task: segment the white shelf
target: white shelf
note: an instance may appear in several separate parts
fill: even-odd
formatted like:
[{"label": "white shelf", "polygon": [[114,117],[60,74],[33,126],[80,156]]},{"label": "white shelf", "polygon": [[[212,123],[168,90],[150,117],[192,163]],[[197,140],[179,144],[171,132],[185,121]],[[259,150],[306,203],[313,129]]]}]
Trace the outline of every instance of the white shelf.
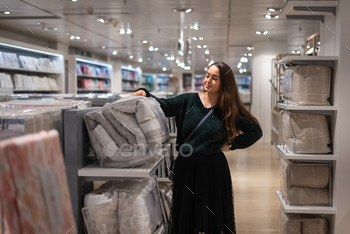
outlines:
[{"label": "white shelf", "polygon": [[329,160],[333,161],[337,160],[337,156],[333,154],[295,154],[289,150],[286,146],[281,145],[277,145],[276,147],[278,152],[286,159],[291,160],[317,160],[315,161],[321,160],[325,160],[329,161]]},{"label": "white shelf", "polygon": [[279,103],[278,102],[277,107],[285,110],[299,110],[322,111],[334,111],[338,110],[338,107],[334,106],[299,106],[289,105],[281,103]]},{"label": "white shelf", "polygon": [[276,193],[280,201],[282,207],[285,212],[286,213],[290,213],[309,214],[336,214],[336,209],[335,207],[319,206],[292,206],[288,205],[284,199],[283,199],[281,191],[276,191]]},{"label": "white shelf", "polygon": [[281,64],[296,63],[301,61],[312,62],[317,61],[330,62],[334,62],[338,60],[338,56],[287,56],[278,61],[279,64]]},{"label": "white shelf", "polygon": [[90,89],[78,88],[77,91],[82,92],[86,91],[87,92],[94,91],[99,92],[97,91],[109,92],[112,90],[108,89]]},{"label": "white shelf", "polygon": [[14,68],[0,67],[0,71],[10,71],[19,72],[34,73],[51,74],[55,75],[59,75],[62,73],[54,72],[45,71],[31,70],[19,68]]},{"label": "white shelf", "polygon": [[296,7],[336,7],[339,3],[339,1],[298,1],[300,0],[294,1],[290,0],[286,2],[282,8],[279,13],[279,18],[284,19],[286,18],[286,15],[324,15],[328,14],[326,12],[308,11],[296,11],[291,8]]},{"label": "white shelf", "polygon": [[169,136],[172,138],[176,138],[177,137],[177,133],[175,133],[171,132],[170,134],[169,132]]},{"label": "white shelf", "polygon": [[157,178],[157,181],[160,182],[170,182],[168,183],[172,182],[169,178]]},{"label": "white shelf", "polygon": [[53,90],[49,90],[35,89],[15,89],[12,91],[17,92],[59,92],[62,90],[57,89]]},{"label": "white shelf", "polygon": [[119,178],[137,178],[148,177],[152,176],[161,163],[163,163],[164,158],[161,158],[157,157],[148,163],[140,166],[137,166],[131,169],[132,168],[101,168],[99,167],[97,162],[95,162],[79,170],[78,171],[78,176],[81,177],[86,177],[98,179]]}]

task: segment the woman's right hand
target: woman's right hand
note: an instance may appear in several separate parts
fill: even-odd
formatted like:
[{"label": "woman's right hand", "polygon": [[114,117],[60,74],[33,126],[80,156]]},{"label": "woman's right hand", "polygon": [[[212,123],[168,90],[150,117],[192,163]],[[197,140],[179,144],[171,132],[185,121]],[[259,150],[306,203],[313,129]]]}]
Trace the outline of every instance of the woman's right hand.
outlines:
[{"label": "woman's right hand", "polygon": [[146,92],[143,90],[139,90],[131,94],[133,96],[142,96],[146,97]]}]

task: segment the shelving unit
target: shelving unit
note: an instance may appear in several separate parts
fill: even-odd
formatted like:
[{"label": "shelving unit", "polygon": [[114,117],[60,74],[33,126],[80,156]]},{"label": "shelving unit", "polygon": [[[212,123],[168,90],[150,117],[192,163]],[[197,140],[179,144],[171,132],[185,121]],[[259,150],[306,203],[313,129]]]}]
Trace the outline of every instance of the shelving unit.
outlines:
[{"label": "shelving unit", "polygon": [[238,88],[239,94],[242,101],[242,102],[250,108],[252,97],[251,99],[252,91],[252,81],[251,76],[235,75],[236,81]]},{"label": "shelving unit", "polygon": [[304,1],[292,0],[288,0],[283,6],[279,13],[279,19],[297,19],[314,20],[318,20],[324,23],[324,18],[326,14],[331,14],[336,15],[336,8],[339,4],[339,1]]},{"label": "shelving unit", "polygon": [[285,213],[289,213],[308,214],[336,214],[336,209],[335,207],[319,206],[290,206],[283,198],[281,191],[276,191],[277,196]]},{"label": "shelving unit", "polygon": [[157,74],[157,90],[155,91],[167,91],[169,83],[169,80],[170,76],[166,74]]},{"label": "shelving unit", "polygon": [[338,62],[338,57],[336,56],[286,56],[278,61],[279,64],[294,65],[316,65],[329,66],[333,68],[334,70],[337,60]]},{"label": "shelving unit", "polygon": [[325,160],[328,161],[333,161],[337,159],[337,156],[333,154],[295,154],[288,149],[285,145],[277,145],[276,147],[279,154],[284,158],[290,160],[298,160],[317,161]]},{"label": "shelving unit", "polygon": [[156,79],[156,75],[154,74],[147,74],[143,73],[142,76],[142,87],[143,87],[150,91],[154,91],[155,90],[156,82],[155,83]]},{"label": "shelving unit", "polygon": [[[7,38],[0,38],[2,43],[0,43],[0,73],[4,73],[10,75],[11,79],[13,82],[14,87],[11,93],[16,92],[16,93],[35,92],[50,92],[61,93],[63,89],[64,83],[63,76],[64,78],[64,60],[63,55],[56,50],[32,45],[25,43],[18,42],[6,39]],[[36,81],[41,82],[40,84],[33,82],[32,77],[35,77]],[[44,77],[51,78],[51,86],[48,79],[41,79]],[[52,89],[42,89],[44,86]],[[46,84],[40,88],[38,85],[42,85]],[[10,93],[8,89],[6,93]]]},{"label": "shelving unit", "polygon": [[203,89],[203,84],[205,76],[206,75],[195,75],[195,81],[194,85],[195,87],[195,91],[202,91]]},{"label": "shelving unit", "polygon": [[335,111],[339,109],[335,106],[300,106],[290,105],[282,103],[278,103],[277,106],[278,107],[285,110],[289,110],[312,111]]},{"label": "shelving unit", "polygon": [[141,87],[141,83],[142,79],[141,80],[142,75],[142,71],[138,69],[136,69],[129,67],[122,66],[121,68],[122,76],[122,91],[126,91],[127,92],[131,91],[131,92],[136,90],[137,88]]}]

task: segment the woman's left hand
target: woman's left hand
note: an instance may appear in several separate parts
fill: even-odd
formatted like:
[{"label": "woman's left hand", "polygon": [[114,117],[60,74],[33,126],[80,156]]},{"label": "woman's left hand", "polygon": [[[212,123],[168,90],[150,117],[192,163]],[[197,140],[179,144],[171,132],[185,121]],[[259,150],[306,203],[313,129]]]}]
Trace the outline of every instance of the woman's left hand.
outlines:
[{"label": "woman's left hand", "polygon": [[226,143],[222,146],[221,151],[224,152],[228,152],[230,147],[233,145],[229,144]]}]

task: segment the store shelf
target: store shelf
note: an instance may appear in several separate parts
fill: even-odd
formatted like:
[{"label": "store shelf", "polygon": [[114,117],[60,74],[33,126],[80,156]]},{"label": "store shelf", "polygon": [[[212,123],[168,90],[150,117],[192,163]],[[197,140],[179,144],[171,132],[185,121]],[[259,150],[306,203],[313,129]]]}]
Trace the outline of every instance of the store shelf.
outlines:
[{"label": "store shelf", "polygon": [[147,84],[154,85],[154,83],[152,82],[142,82],[142,84]]},{"label": "store shelf", "polygon": [[334,70],[336,61],[338,61],[338,56],[287,56],[278,61],[279,64],[284,64],[303,65],[318,65],[329,66],[333,68]]},{"label": "store shelf", "polygon": [[168,178],[157,178],[157,181],[160,182],[173,182]]},{"label": "store shelf", "polygon": [[338,110],[338,107],[334,106],[299,106],[289,105],[281,103],[279,103],[278,102],[277,107],[285,110],[302,110],[309,111],[307,110],[314,111],[334,111]]},{"label": "store shelf", "polygon": [[327,14],[331,14],[335,15],[335,7],[339,5],[339,1],[301,1],[297,0],[297,1],[290,0],[286,2],[282,8],[279,13],[279,18],[284,19],[312,19],[324,21],[323,17]]},{"label": "store shelf", "polygon": [[101,179],[105,180],[119,178],[136,178],[149,177],[153,175],[164,159],[157,157],[150,162],[146,164],[139,166],[131,168],[99,168],[97,161],[79,170],[78,171],[78,177],[88,177],[92,180],[96,180]]},{"label": "store shelf", "polygon": [[333,154],[295,154],[289,150],[286,146],[282,145],[278,145],[276,146],[278,153],[280,153],[285,159],[292,160],[325,160],[329,161],[329,160],[333,161],[337,160],[337,156]]},{"label": "store shelf", "polygon": [[20,68],[12,68],[4,67],[0,67],[0,71],[6,71],[21,72],[34,73],[38,73],[54,75],[59,75],[62,73],[56,72],[43,71],[31,70]]},{"label": "store shelf", "polygon": [[139,82],[139,80],[132,80],[126,79],[122,79],[122,81],[133,82]]},{"label": "store shelf", "polygon": [[109,77],[100,77],[96,76],[82,75],[77,75],[78,78],[85,78],[98,79],[107,80],[111,80],[111,78]]},{"label": "store shelf", "polygon": [[280,201],[282,207],[285,212],[286,213],[290,213],[309,214],[336,214],[336,209],[335,207],[319,206],[292,206],[288,205],[286,201],[283,199],[281,191],[276,191],[276,193]]},{"label": "store shelf", "polygon": [[34,89],[36,90],[28,89],[15,89],[12,91],[17,92],[58,92],[62,91],[60,89],[48,90]]},{"label": "store shelf", "polygon": [[103,89],[105,90],[101,89],[90,89],[78,88],[77,91],[82,92],[91,92],[89,91],[98,92],[109,92],[112,90],[108,89]]}]

